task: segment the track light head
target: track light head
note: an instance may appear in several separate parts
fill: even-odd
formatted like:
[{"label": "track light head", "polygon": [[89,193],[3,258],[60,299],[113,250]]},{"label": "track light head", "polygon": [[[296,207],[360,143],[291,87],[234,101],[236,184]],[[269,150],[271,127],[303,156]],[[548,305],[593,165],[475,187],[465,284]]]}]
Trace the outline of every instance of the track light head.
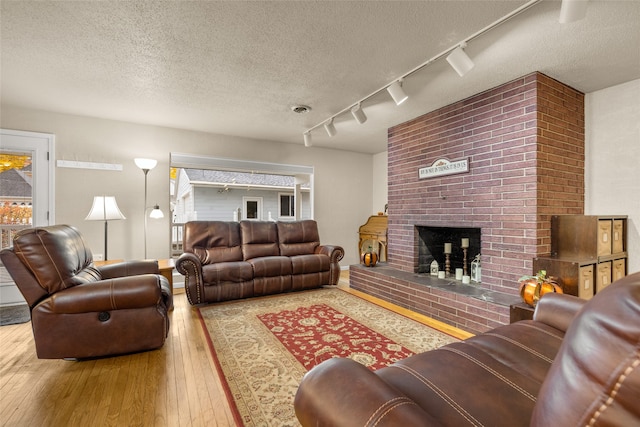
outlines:
[{"label": "track light head", "polygon": [[563,0],[562,2],[560,14],[559,19],[559,23],[563,24],[580,20],[586,17],[587,10],[588,4],[588,0]]},{"label": "track light head", "polygon": [[462,44],[457,47],[448,55],[446,59],[454,70],[458,73],[461,78],[463,76],[474,67],[474,63],[464,51],[463,48],[466,47],[466,44]]},{"label": "track light head", "polygon": [[304,132],[303,135],[304,139],[304,143],[305,147],[311,147],[312,145],[312,137],[310,132]]},{"label": "track light head", "polygon": [[397,80],[386,88],[388,92],[393,99],[397,106],[402,104],[408,97],[402,88],[402,80]]},{"label": "track light head", "polygon": [[364,112],[361,107],[361,106],[360,102],[351,108],[351,112],[356,121],[360,124],[364,124],[366,122],[367,118],[366,114]]},{"label": "track light head", "polygon": [[333,117],[324,124],[324,127],[329,137],[332,137],[336,135],[337,131],[333,123]]}]

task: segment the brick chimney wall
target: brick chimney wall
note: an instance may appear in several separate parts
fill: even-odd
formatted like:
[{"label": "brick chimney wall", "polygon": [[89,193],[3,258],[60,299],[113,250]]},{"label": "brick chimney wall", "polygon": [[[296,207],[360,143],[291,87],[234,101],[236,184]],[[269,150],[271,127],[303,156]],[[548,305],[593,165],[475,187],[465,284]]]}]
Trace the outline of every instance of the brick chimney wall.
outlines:
[{"label": "brick chimney wall", "polygon": [[[481,227],[482,287],[516,295],[520,276],[532,273],[532,258],[550,254],[550,216],[554,214],[582,214],[584,203],[584,95],[577,91],[540,73],[536,72],[391,128],[388,132],[388,202],[389,206],[388,247],[388,266],[407,272],[414,272],[418,266],[416,225],[447,227]],[[418,169],[429,166],[440,157],[453,161],[469,158],[469,173],[419,180]]]}]

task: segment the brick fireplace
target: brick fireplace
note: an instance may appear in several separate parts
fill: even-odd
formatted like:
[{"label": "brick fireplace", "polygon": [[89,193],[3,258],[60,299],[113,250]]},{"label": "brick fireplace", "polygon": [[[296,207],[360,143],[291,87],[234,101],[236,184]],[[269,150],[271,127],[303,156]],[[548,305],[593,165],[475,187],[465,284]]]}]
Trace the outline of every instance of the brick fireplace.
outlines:
[{"label": "brick fireplace", "polygon": [[[473,332],[481,332],[508,321],[509,302],[517,301],[518,277],[532,273],[532,258],[550,254],[550,216],[557,214],[582,214],[584,203],[584,95],[577,91],[543,74],[536,72],[388,129],[388,264],[370,269],[351,266],[352,287]],[[482,282],[473,289],[441,284],[420,279],[412,283],[419,269],[420,227],[480,228],[480,247],[482,267]],[[421,179],[417,170],[430,166],[438,159],[454,161],[468,159],[468,172]],[[460,242],[453,242],[454,250],[459,249]]]}]

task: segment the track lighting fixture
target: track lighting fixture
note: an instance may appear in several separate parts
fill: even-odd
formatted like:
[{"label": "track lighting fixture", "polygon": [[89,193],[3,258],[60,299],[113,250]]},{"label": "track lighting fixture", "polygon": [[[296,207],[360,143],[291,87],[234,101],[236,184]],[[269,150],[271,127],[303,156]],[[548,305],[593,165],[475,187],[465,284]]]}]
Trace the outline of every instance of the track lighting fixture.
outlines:
[{"label": "track lighting fixture", "polygon": [[446,60],[457,73],[461,77],[463,76],[474,67],[474,63],[464,51],[463,49],[467,46],[465,42],[457,47],[447,56]]},{"label": "track lighting fixture", "polygon": [[326,122],[325,121],[324,127],[329,137],[332,137],[336,135],[337,131],[333,123],[333,118],[331,118],[331,119]]},{"label": "track lighting fixture", "polygon": [[402,80],[397,80],[387,87],[387,91],[391,96],[396,104],[399,105],[403,103],[408,97],[402,88]]},{"label": "track lighting fixture", "polygon": [[364,124],[366,122],[367,118],[366,114],[364,112],[361,107],[361,106],[360,102],[351,108],[351,112],[356,121],[360,124]]},{"label": "track lighting fixture", "polygon": [[[323,126],[330,137],[336,136],[337,132],[333,122],[334,118],[350,111],[357,122],[362,124],[368,119],[362,108],[363,103],[386,89],[397,105],[402,104],[408,97],[402,87],[403,80],[433,63],[445,57],[451,66],[462,77],[474,67],[474,63],[464,50],[467,44],[537,4],[543,0],[528,0],[528,1],[501,18],[465,38],[453,46],[435,55],[416,67],[399,76],[392,82],[383,86],[346,108],[332,115],[331,118],[308,129],[303,133],[305,146],[311,146],[311,131]],[[586,15],[587,0],[562,0],[562,8],[560,18],[561,23],[574,21],[582,18]]]},{"label": "track lighting fixture", "polygon": [[560,14],[559,18],[559,22],[563,24],[580,20],[585,18],[587,10],[588,4],[588,0],[563,0],[562,2]]}]

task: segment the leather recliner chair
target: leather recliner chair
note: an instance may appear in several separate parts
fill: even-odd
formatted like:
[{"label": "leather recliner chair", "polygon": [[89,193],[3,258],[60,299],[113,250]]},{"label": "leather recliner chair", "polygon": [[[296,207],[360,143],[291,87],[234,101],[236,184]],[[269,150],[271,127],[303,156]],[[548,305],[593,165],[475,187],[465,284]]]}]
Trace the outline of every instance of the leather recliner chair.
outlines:
[{"label": "leather recliner chair", "polygon": [[0,251],[0,258],[30,307],[33,333],[38,358],[45,359],[65,358],[78,359],[123,354],[159,348],[163,345],[169,330],[168,310],[172,307],[172,297],[167,279],[159,274],[157,261],[132,261],[112,264],[99,267],[94,266],[91,252],[77,229],[66,224],[22,230],[13,238],[13,247]]}]

